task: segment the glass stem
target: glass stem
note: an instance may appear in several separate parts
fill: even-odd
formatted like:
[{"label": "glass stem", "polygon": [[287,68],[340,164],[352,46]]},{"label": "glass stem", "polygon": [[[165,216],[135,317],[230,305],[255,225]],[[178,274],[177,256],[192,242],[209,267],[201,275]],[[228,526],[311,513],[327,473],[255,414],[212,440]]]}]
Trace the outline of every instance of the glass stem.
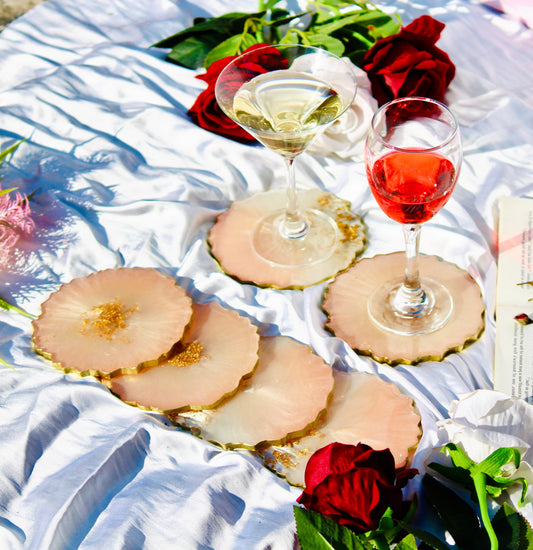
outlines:
[{"label": "glass stem", "polygon": [[307,234],[309,227],[307,222],[300,212],[298,206],[294,167],[294,158],[285,158],[287,173],[287,204],[284,218],[280,228],[282,235],[286,238],[291,239],[302,238]]},{"label": "glass stem", "polygon": [[392,305],[397,315],[407,318],[416,318],[426,313],[429,306],[428,298],[421,286],[419,274],[419,245],[421,228],[421,224],[402,224],[405,242],[406,258],[405,274],[403,283],[394,297]]}]

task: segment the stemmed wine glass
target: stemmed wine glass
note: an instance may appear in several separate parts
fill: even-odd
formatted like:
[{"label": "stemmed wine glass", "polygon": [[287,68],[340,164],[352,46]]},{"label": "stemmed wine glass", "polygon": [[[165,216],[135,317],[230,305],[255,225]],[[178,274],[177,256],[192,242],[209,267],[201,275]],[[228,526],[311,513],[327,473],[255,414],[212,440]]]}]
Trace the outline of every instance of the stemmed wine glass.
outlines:
[{"label": "stemmed wine glass", "polygon": [[369,298],[368,309],[370,316],[379,326],[394,333],[407,335],[433,332],[444,325],[453,311],[453,300],[448,290],[438,281],[420,277],[418,253],[421,224],[429,220],[446,204],[455,186],[462,161],[462,150],[460,132],[454,116],[446,106],[432,99],[417,97],[408,97],[395,100],[382,106],[374,115],[365,148],[365,158],[367,177],[373,194],[380,207],[388,217],[402,224],[406,248],[406,265],[404,278],[388,281],[376,289]]},{"label": "stemmed wine glass", "polygon": [[287,169],[287,203],[285,209],[269,212],[259,219],[251,232],[252,249],[271,265],[290,268],[309,266],[327,259],[334,251],[339,241],[339,230],[334,220],[320,209],[300,209],[298,204],[293,161],[303,152],[316,135],[343,114],[353,101],[357,89],[354,70],[350,63],[320,48],[295,44],[259,47],[244,53],[232,61],[219,75],[215,87],[217,101],[224,113],[250,133],[261,143],[284,158]]}]

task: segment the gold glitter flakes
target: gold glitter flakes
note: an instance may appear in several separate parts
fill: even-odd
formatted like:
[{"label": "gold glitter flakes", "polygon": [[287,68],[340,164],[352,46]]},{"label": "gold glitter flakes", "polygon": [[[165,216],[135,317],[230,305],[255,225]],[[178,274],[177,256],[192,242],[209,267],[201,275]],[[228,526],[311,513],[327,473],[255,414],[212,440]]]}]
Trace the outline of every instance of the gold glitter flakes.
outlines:
[{"label": "gold glitter flakes", "polygon": [[198,363],[202,357],[203,345],[197,341],[193,341],[182,351],[170,359],[167,363],[175,366],[182,367],[187,366]]},{"label": "gold glitter flakes", "polygon": [[127,308],[117,297],[114,301],[105,303],[98,306],[94,306],[82,319],[82,326],[80,330],[81,334],[92,334],[110,341],[116,337],[118,332],[126,328],[129,317],[140,308],[136,305]]}]

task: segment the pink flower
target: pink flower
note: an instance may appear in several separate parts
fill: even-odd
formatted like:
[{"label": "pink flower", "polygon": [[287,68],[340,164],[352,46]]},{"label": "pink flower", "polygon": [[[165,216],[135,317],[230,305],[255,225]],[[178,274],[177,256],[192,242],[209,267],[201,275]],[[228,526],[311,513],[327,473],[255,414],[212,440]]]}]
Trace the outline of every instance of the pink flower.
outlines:
[{"label": "pink flower", "polygon": [[9,262],[15,247],[19,239],[23,235],[29,235],[34,230],[35,225],[31,217],[31,211],[27,197],[17,192],[15,197],[11,198],[6,189],[0,192],[0,265],[5,267]]}]

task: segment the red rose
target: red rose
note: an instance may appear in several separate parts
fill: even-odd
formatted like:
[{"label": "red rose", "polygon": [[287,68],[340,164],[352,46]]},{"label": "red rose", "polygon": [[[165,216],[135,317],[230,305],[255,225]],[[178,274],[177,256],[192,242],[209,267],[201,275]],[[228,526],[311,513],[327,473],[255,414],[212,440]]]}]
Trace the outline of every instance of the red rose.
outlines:
[{"label": "red rose", "polygon": [[208,85],[207,89],[200,93],[195,102],[188,112],[193,122],[202,128],[231,139],[244,143],[254,142],[256,140],[239,125],[227,116],[221,109],[215,97],[215,83]]},{"label": "red rose", "polygon": [[221,109],[215,97],[215,83],[220,73],[236,56],[229,56],[211,64],[205,73],[196,77],[205,81],[208,85],[206,89],[199,94],[195,102],[189,110],[188,114],[195,124],[214,133],[227,137],[239,142],[248,143],[255,141],[253,137],[240,126],[228,117]]},{"label": "red rose", "polygon": [[382,516],[389,507],[393,510],[393,516],[399,519],[404,517],[409,507],[409,502],[403,501],[402,488],[418,471],[411,469],[404,470],[396,474],[394,459],[389,449],[376,451],[361,442],[357,446],[333,443],[313,453],[307,465],[305,475],[306,488],[297,501],[305,507],[328,517],[358,533],[376,529]]},{"label": "red rose", "polygon": [[445,25],[427,15],[423,15],[402,29],[398,34],[381,39],[366,53],[361,66],[366,71],[372,86],[372,93],[380,105],[399,97],[416,96],[428,97],[442,102],[446,90],[455,74],[455,67],[447,54],[435,46]]},{"label": "red rose", "polygon": [[[229,56],[212,63],[204,74],[196,76],[208,84],[207,88],[199,94],[195,102],[187,113],[197,125],[207,130],[240,142],[247,143],[255,141],[253,137],[224,113],[217,102],[215,95],[215,85],[219,75],[226,66],[239,56]],[[242,83],[242,78],[236,77],[236,73],[254,76],[276,69],[287,68],[287,61],[275,47],[270,47],[266,44],[255,44],[245,50],[245,53],[261,48],[256,57],[235,66],[235,72],[226,75],[226,83],[231,83],[233,79],[235,87],[240,87]]]}]

